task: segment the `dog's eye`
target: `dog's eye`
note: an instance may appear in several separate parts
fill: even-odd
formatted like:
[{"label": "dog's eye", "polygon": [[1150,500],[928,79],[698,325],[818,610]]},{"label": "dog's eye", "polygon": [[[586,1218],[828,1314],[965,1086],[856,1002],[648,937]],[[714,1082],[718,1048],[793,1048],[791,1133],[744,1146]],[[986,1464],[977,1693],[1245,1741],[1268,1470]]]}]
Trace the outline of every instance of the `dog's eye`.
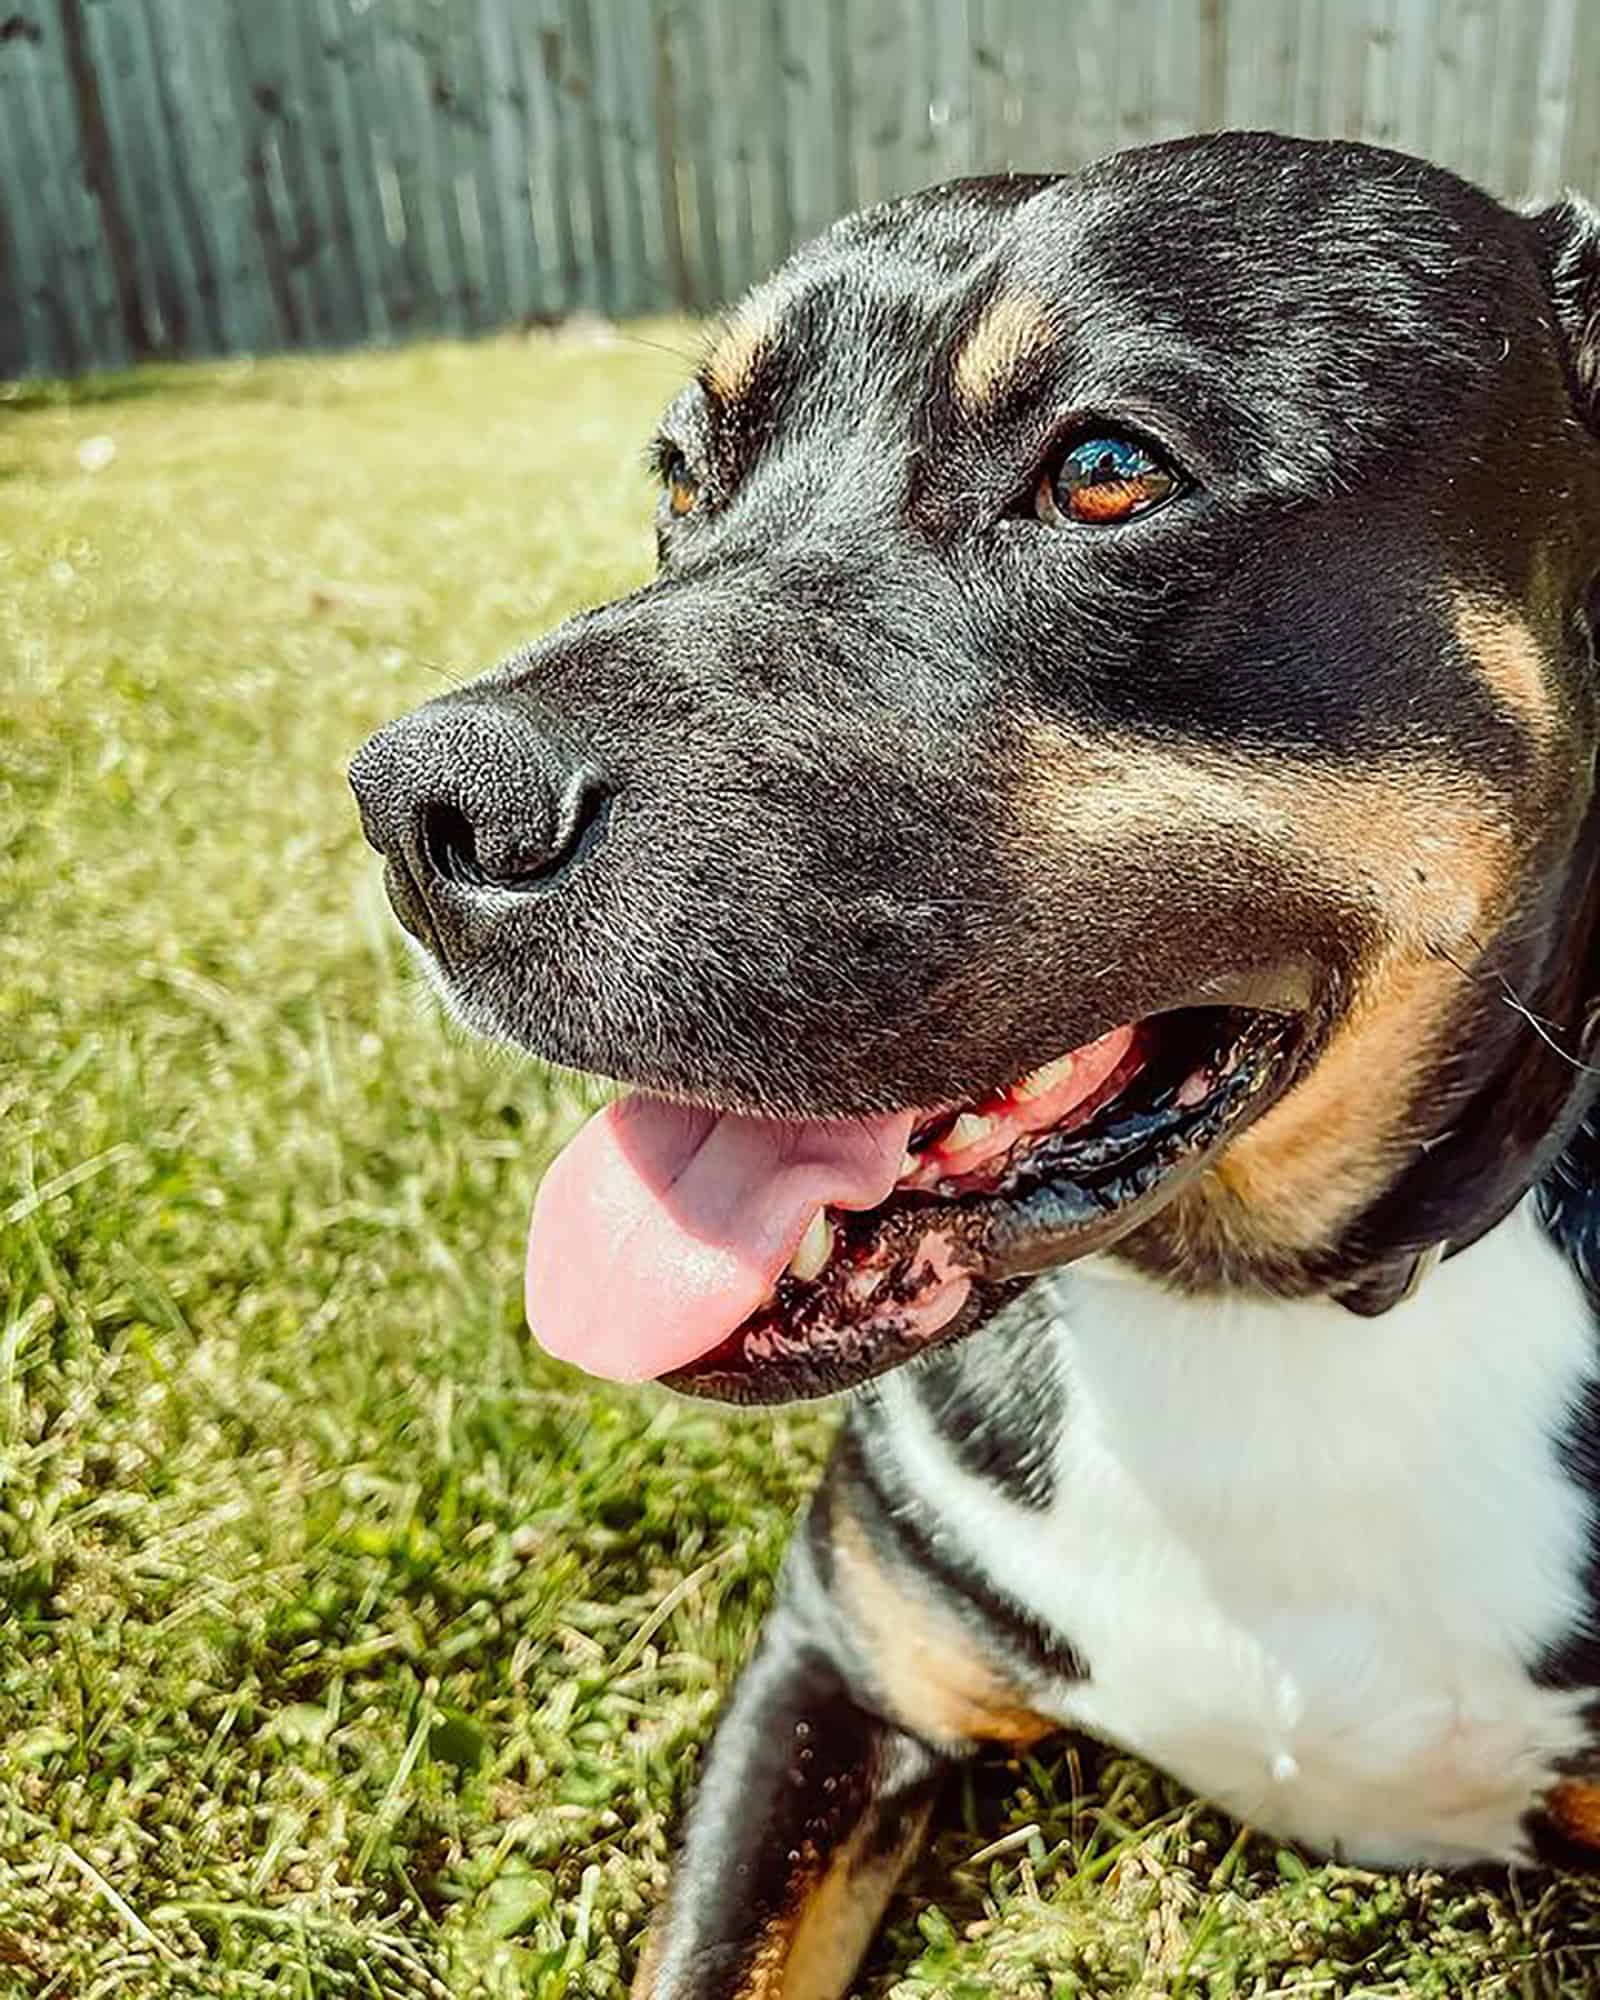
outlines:
[{"label": "dog's eye", "polygon": [[662,447],[657,456],[657,462],[667,508],[674,517],[682,517],[693,509],[699,497],[699,482],[691,470],[683,451],[668,445]]},{"label": "dog's eye", "polygon": [[1035,493],[1035,512],[1040,520],[1052,524],[1110,525],[1126,521],[1163,503],[1178,487],[1177,475],[1136,440],[1111,436],[1090,436],[1075,443],[1041,478]]}]

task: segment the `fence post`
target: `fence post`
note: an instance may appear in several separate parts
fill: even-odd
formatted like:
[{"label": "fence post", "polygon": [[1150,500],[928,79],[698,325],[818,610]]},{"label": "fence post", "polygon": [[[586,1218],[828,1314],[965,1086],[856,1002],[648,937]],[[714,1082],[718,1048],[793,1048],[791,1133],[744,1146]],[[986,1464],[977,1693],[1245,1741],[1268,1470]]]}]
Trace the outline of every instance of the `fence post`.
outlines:
[{"label": "fence post", "polygon": [[98,205],[113,272],[121,319],[130,352],[137,359],[150,359],[156,352],[138,286],[132,233],[121,203],[98,76],[90,51],[81,0],[58,0],[67,64],[77,116],[85,176]]},{"label": "fence post", "polygon": [[689,311],[697,304],[685,250],[679,190],[670,12],[672,0],[652,0],[651,17],[655,51],[655,126],[663,233],[673,298],[678,307]]}]

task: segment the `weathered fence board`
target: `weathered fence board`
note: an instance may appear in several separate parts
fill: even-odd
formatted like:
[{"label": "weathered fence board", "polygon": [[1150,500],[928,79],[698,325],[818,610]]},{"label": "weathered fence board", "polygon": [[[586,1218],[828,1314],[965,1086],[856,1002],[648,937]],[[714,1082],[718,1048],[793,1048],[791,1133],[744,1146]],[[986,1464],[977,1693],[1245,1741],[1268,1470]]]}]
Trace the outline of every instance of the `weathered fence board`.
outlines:
[{"label": "weathered fence board", "polygon": [[1515,199],[1570,185],[1600,197],[1600,0],[5,0],[0,7],[0,377],[119,365],[140,356],[320,347],[553,318],[584,309],[616,314],[715,306],[844,209],[966,172],[1070,168],[1116,147],[1229,124],[1359,137],[1424,153]]}]

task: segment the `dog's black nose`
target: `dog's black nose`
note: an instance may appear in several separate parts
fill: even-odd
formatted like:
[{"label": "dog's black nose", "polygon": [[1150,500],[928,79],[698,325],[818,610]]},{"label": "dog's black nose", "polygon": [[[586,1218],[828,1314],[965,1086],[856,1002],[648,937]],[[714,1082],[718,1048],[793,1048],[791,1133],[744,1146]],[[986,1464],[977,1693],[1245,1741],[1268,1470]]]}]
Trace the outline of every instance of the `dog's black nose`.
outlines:
[{"label": "dog's black nose", "polygon": [[411,897],[421,897],[435,934],[493,893],[544,893],[562,882],[602,840],[613,790],[595,763],[552,742],[529,715],[508,704],[475,699],[435,703],[400,718],[371,737],[354,759],[349,773],[367,840],[391,863],[390,893],[406,926],[421,934]]}]

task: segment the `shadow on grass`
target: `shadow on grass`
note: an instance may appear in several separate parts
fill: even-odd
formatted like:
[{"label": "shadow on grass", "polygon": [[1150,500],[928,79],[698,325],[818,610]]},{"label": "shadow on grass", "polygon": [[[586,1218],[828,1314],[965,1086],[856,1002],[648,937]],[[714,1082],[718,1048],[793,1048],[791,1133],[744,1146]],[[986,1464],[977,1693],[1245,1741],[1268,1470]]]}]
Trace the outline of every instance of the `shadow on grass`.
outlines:
[{"label": "shadow on grass", "polygon": [[0,414],[85,406],[145,398],[195,386],[197,381],[227,379],[222,370],[187,364],[146,364],[123,370],[93,374],[76,379],[36,378],[0,382]]},{"label": "shadow on grass", "polygon": [[190,396],[219,393],[232,397],[274,397],[323,404],[340,401],[345,391],[337,375],[332,376],[318,363],[359,360],[368,354],[392,351],[376,347],[309,353],[145,362],[125,369],[92,373],[76,378],[27,378],[0,382],[0,423],[7,413],[25,414],[117,404],[166,396]]}]

